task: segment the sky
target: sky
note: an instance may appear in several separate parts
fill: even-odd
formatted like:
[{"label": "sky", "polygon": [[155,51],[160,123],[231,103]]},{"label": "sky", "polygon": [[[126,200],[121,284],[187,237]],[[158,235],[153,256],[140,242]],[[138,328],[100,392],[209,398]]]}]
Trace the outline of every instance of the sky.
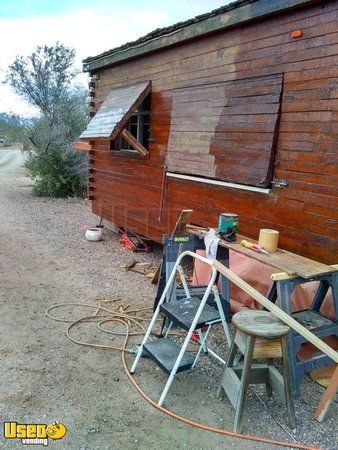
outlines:
[{"label": "sky", "polygon": [[[33,52],[37,45],[53,45],[58,41],[69,47],[76,48],[76,66],[82,70],[81,60],[89,56],[93,56],[138,38],[157,28],[161,28],[212,10],[229,3],[229,0],[89,0],[0,0],[0,40],[1,44],[0,59],[0,112],[13,113],[28,117],[35,113],[34,109],[18,96],[14,92],[9,86],[2,83],[5,77],[6,68],[12,63],[17,55],[27,56]],[[85,84],[88,76],[83,74],[79,76],[78,82]]]}]

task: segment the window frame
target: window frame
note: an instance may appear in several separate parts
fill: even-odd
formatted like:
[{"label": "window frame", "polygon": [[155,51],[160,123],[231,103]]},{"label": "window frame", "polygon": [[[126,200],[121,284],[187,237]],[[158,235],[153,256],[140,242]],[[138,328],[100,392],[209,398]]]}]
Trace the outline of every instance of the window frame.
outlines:
[{"label": "window frame", "polygon": [[[147,97],[143,101],[139,107],[132,114],[129,119],[124,128],[132,134],[148,151],[148,155],[144,156],[140,155],[137,150],[134,149],[131,144],[126,141],[120,134],[113,140],[110,140],[109,145],[109,150],[111,155],[116,156],[120,156],[136,158],[145,159],[149,158],[149,145],[151,137],[151,96],[150,92]],[[136,133],[136,137],[131,131],[131,126],[136,124],[131,123],[132,119],[136,117],[137,118],[136,125],[137,126]],[[149,127],[149,136],[146,142],[144,142],[144,135],[145,127]],[[149,109],[143,109],[143,107],[149,96]],[[144,125],[144,118],[148,116],[148,124]],[[129,148],[122,147],[126,144]]]}]

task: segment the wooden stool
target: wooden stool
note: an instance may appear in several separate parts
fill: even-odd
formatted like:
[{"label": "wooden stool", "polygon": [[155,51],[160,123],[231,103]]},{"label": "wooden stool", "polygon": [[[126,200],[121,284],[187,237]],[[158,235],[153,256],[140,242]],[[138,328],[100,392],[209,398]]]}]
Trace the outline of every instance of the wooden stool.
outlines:
[{"label": "wooden stool", "polygon": [[[290,328],[267,311],[245,311],[234,314],[232,321],[236,329],[235,336],[230,351],[227,363],[222,375],[218,396],[222,399],[226,393],[236,411],[234,426],[234,432],[241,432],[245,398],[249,384],[266,384],[267,394],[271,395],[273,389],[286,405],[288,413],[288,422],[291,429],[295,428],[295,417],[289,370],[289,364],[285,337],[288,333]],[[272,364],[272,358],[283,357],[283,377]],[[245,356],[243,365],[234,366],[234,361],[238,350]],[[268,364],[262,364],[252,365],[253,359],[268,359]]]}]

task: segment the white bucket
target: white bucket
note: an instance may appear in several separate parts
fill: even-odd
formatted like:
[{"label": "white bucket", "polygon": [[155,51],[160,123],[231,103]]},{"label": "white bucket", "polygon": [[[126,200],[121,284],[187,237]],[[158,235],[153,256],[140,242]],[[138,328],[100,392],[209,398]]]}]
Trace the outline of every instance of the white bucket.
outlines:
[{"label": "white bucket", "polygon": [[85,236],[88,241],[100,241],[102,238],[103,233],[102,228],[86,228]]}]

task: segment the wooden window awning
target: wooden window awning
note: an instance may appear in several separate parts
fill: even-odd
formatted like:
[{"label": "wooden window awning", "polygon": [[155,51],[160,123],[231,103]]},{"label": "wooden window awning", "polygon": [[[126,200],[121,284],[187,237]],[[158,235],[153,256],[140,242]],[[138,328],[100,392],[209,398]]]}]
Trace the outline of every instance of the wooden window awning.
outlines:
[{"label": "wooden window awning", "polygon": [[80,139],[107,138],[114,140],[123,129],[133,113],[141,104],[151,90],[151,82],[143,82],[138,84],[132,85],[111,90],[106,99],[102,104],[86,128],[81,134]]}]

